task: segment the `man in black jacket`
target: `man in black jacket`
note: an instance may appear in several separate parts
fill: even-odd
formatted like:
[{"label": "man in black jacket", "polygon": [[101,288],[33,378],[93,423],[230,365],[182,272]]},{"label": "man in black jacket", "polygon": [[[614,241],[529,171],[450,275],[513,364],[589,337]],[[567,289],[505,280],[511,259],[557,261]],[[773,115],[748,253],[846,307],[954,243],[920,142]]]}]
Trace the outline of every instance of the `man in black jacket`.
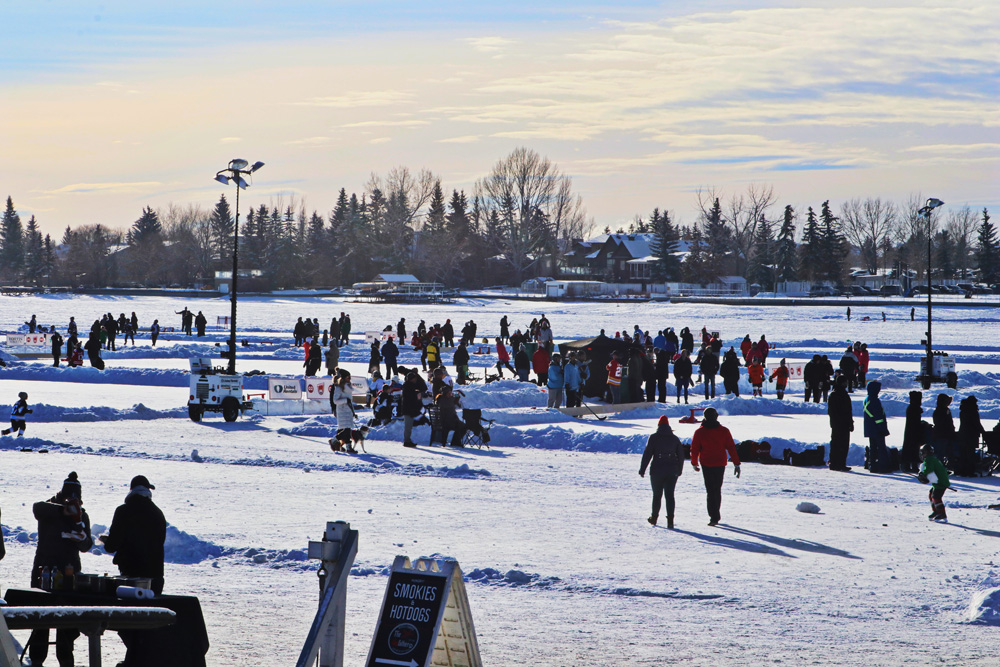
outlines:
[{"label": "man in black jacket", "polygon": [[850,434],[854,429],[852,406],[851,399],[847,391],[848,381],[846,377],[840,375],[836,380],[834,390],[830,396],[828,404],[828,413],[830,421],[831,433],[829,468],[835,471],[850,471],[850,468],[845,465],[850,445]]},{"label": "man in black jacket", "polygon": [[403,384],[401,406],[401,412],[404,418],[404,447],[417,447],[411,438],[414,419],[419,416],[423,409],[423,396],[427,390],[427,386],[423,379],[415,372],[411,371],[407,375]]},{"label": "man in black jacket", "polygon": [[441,334],[444,340],[442,347],[455,347],[454,340],[454,327],[451,323],[450,319],[447,319],[445,323],[441,328]]},{"label": "man in black jacket", "polygon": [[166,522],[161,510],[152,502],[151,491],[156,488],[144,475],[138,475],[131,480],[130,491],[123,504],[116,509],[108,534],[100,537],[106,551],[115,555],[114,562],[123,576],[152,578],[152,589],[158,594],[162,593],[164,582],[164,544],[166,533]]},{"label": "man in black jacket", "polygon": [[[89,517],[82,506],[82,487],[75,472],[71,472],[57,495],[47,501],[38,502],[33,505],[33,513],[38,522],[38,537],[30,583],[33,588],[41,588],[43,567],[66,575],[67,568],[72,568],[73,575],[81,571],[80,553],[89,551],[93,545]],[[58,629],[56,633],[56,655],[60,667],[74,667],[73,645],[80,632],[74,629]],[[42,666],[48,654],[49,644],[49,629],[40,628],[32,631],[29,641],[28,652],[32,665]]]},{"label": "man in black jacket", "polygon": [[398,373],[397,360],[399,353],[399,349],[390,336],[387,341],[381,348],[381,355],[386,368],[386,378],[390,379]]},{"label": "man in black jacket", "polygon": [[455,351],[453,357],[453,363],[456,369],[457,379],[457,383],[462,385],[466,384],[469,367],[470,356],[466,347],[464,341],[460,341],[458,348]]},{"label": "man in black jacket", "polygon": [[683,447],[669,425],[668,417],[664,415],[659,418],[657,431],[649,436],[642,458],[639,473],[640,477],[644,477],[648,465],[653,494],[651,515],[647,520],[652,525],[656,525],[661,505],[661,496],[665,497],[668,523],[668,529],[673,529],[673,524],[675,505],[674,490],[678,477],[682,474],[684,459]]},{"label": "man in black jacket", "polygon": [[[100,537],[106,551],[115,555],[114,562],[123,576],[148,578],[152,579],[152,590],[157,594],[161,594],[164,586],[164,545],[166,533],[166,522],[161,510],[152,502],[151,491],[155,488],[144,475],[138,475],[131,480],[130,491],[123,504],[116,509],[108,534]],[[145,645],[147,633],[134,631],[119,631],[119,635],[127,648],[124,665],[136,665],[147,664],[148,651],[156,650]]]},{"label": "man in black jacket", "polygon": [[50,338],[51,347],[51,351],[54,363],[53,364],[54,367],[59,367],[59,365],[61,355],[63,340],[62,336],[57,332],[53,332]]}]

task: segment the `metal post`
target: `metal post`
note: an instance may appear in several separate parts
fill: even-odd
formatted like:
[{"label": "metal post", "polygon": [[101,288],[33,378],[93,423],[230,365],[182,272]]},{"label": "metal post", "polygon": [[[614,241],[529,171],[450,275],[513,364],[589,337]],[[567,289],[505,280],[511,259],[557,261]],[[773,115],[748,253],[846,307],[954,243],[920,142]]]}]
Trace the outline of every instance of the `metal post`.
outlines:
[{"label": "metal post", "polygon": [[228,374],[236,374],[236,368],[237,331],[236,327],[237,307],[238,253],[238,245],[239,195],[240,188],[237,182],[236,193],[236,207],[234,227],[234,237],[231,291],[231,319],[230,324],[231,328],[229,345],[230,349],[230,354],[228,366]]},{"label": "metal post", "polygon": [[354,530],[345,521],[327,522],[323,541],[309,543],[309,558],[321,560],[322,592],[319,607],[295,667],[311,667],[318,657],[320,667],[343,667],[343,656],[345,632],[347,579],[357,553],[358,532]]},{"label": "metal post", "polygon": [[928,242],[927,253],[927,321],[926,344],[926,361],[925,378],[923,382],[924,389],[929,389],[932,377],[933,361],[932,332],[932,300],[931,277],[932,240],[931,219],[931,211],[929,208],[925,214],[927,225]]}]

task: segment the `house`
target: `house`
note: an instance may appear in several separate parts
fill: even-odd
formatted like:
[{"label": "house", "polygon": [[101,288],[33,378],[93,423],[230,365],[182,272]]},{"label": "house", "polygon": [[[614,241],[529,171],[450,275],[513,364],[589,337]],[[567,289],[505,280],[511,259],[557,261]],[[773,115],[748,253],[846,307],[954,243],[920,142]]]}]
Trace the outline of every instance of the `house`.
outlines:
[{"label": "house", "polygon": [[[604,234],[586,241],[579,241],[564,255],[558,274],[560,278],[583,280],[603,280],[616,283],[645,283],[653,281],[652,269],[657,259],[652,250],[655,235],[651,233],[639,233],[623,234]],[[679,241],[675,254],[680,260],[688,253],[688,241]]]}]

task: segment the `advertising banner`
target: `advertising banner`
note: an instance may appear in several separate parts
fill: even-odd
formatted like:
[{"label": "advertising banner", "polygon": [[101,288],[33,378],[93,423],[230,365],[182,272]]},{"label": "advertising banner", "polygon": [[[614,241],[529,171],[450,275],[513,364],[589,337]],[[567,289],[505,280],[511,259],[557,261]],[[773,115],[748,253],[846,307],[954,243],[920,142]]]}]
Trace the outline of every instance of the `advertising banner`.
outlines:
[{"label": "advertising banner", "polygon": [[302,396],[301,381],[296,378],[268,378],[269,400],[301,400]]}]

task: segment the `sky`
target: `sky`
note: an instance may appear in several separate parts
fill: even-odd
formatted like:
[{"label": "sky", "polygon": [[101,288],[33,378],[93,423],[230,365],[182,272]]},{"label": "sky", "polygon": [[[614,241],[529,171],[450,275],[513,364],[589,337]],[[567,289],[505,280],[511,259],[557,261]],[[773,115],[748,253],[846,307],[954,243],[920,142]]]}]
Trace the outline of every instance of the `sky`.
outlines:
[{"label": "sky", "polygon": [[552,1],[458,2],[347,1],[207,3],[77,3],[39,0],[0,7],[5,29],[0,45],[0,196],[11,196],[23,221],[35,214],[44,233],[94,223],[127,228],[146,207],[211,207],[228,189],[212,179],[233,157],[265,162],[240,204],[283,203],[329,213],[341,188],[360,193],[373,173],[384,174],[396,166],[432,170],[446,191],[466,189],[511,151],[523,145],[547,157],[570,176],[597,228],[621,226],[659,206],[684,224],[695,221],[699,191],[734,196],[756,184],[773,185],[780,206],[807,207],[873,195],[901,202],[912,195],[941,198],[949,207],[998,208],[1000,193],[1000,2],[791,2],[556,2]]}]

